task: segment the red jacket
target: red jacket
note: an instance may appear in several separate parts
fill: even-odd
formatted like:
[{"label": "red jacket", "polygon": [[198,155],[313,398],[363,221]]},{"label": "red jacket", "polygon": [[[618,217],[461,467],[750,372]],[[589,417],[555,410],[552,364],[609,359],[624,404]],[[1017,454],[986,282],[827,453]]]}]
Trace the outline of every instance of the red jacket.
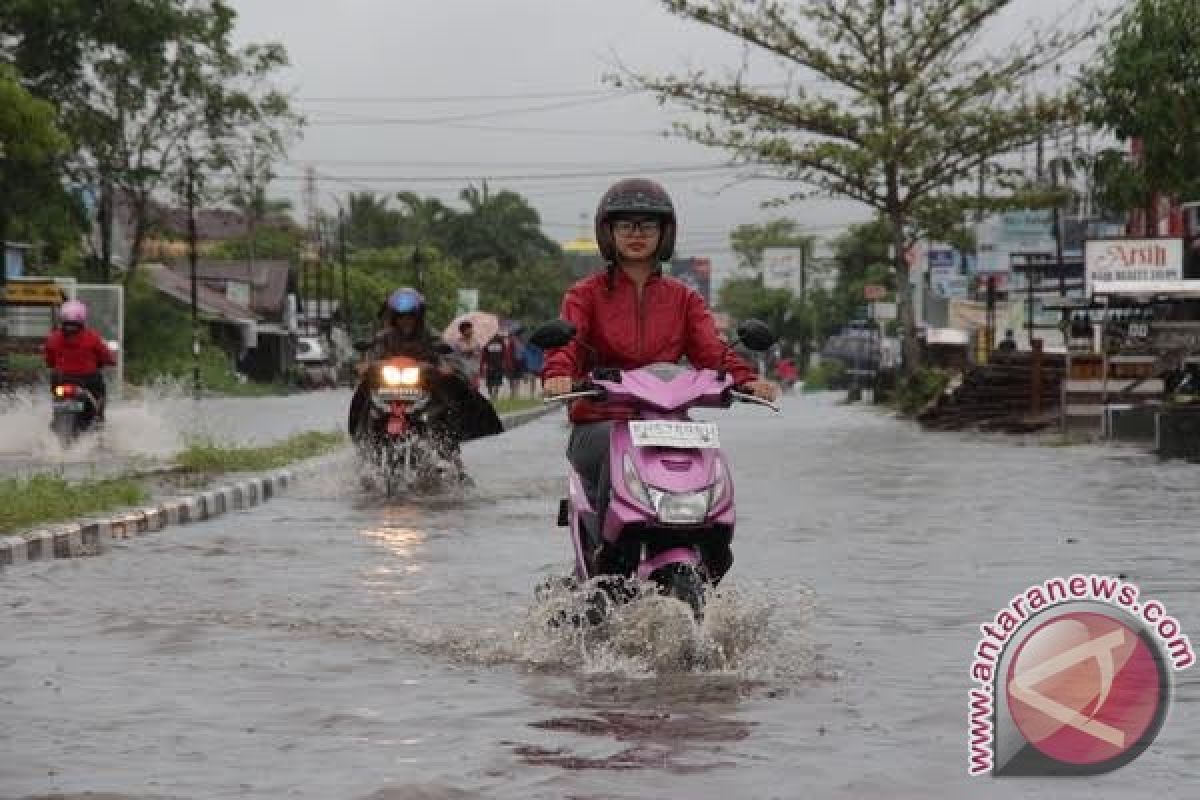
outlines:
[{"label": "red jacket", "polygon": [[[562,377],[583,378],[589,370],[599,366],[632,369],[655,363],[675,363],[685,356],[694,367],[716,369],[724,365],[738,384],[756,380],[756,372],[733,353],[720,338],[711,315],[702,297],[680,281],[656,273],[648,279],[639,298],[635,283],[622,271],[617,269],[611,292],[605,272],[581,280],[566,293],[561,308],[561,317],[577,326],[577,337],[567,346],[546,354],[543,378]],[[628,417],[632,413],[580,399],[572,404],[570,418],[574,424]],[[596,358],[583,346],[584,342],[596,350]]]},{"label": "red jacket", "polygon": [[44,346],[45,363],[50,368],[65,375],[79,377],[94,374],[102,367],[115,365],[115,359],[104,340],[93,329],[85,328],[78,333],[66,336],[61,329],[54,330],[48,337]]}]

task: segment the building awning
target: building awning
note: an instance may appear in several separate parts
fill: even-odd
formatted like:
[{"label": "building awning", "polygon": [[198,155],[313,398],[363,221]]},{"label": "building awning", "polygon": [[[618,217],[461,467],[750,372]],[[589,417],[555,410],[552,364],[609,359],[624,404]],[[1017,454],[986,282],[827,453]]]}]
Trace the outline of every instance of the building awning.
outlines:
[{"label": "building awning", "polygon": [[954,328],[928,328],[925,332],[925,340],[927,345],[942,346],[967,346],[970,340],[969,335],[966,331],[959,330]]},{"label": "building awning", "polygon": [[1165,297],[1175,299],[1200,298],[1200,280],[1179,280],[1175,281],[1094,281],[1091,285],[1092,296],[1125,297]]}]

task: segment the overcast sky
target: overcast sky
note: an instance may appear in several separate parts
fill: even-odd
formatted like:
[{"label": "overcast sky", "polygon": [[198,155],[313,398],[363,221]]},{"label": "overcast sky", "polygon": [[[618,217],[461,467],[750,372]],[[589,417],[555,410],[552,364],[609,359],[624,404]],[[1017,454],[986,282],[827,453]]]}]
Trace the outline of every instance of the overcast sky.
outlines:
[{"label": "overcast sky", "polygon": [[[759,204],[796,187],[762,181],[730,186],[734,173],[707,169],[723,162],[722,153],[659,134],[683,113],[645,96],[615,94],[601,79],[619,62],[641,71],[662,72],[700,66],[715,71],[730,71],[748,59],[752,81],[778,81],[783,73],[768,59],[748,53],[729,36],[666,14],[657,0],[292,0],[232,0],[239,13],[238,37],[242,42],[276,40],[286,45],[293,65],[281,79],[310,123],[279,174],[297,176],[309,163],[320,172],[321,205],[332,206],[331,195],[362,188],[391,193],[407,189],[451,199],[468,181],[491,177],[491,185],[523,192],[540,211],[548,234],[561,241],[579,234],[581,215],[590,217],[600,193],[618,176],[645,175],[659,179],[672,192],[681,216],[681,253],[713,256],[722,271],[729,265],[727,231],[736,225],[786,214],[816,233],[827,233],[870,216],[864,208],[828,198],[803,201],[785,209],[762,210]],[[988,35],[989,46],[1025,36],[1033,26],[1082,21],[1086,10],[1105,0],[1017,0]],[[299,199],[299,181],[282,178],[272,190]],[[560,177],[520,180],[520,176],[548,174]]]}]

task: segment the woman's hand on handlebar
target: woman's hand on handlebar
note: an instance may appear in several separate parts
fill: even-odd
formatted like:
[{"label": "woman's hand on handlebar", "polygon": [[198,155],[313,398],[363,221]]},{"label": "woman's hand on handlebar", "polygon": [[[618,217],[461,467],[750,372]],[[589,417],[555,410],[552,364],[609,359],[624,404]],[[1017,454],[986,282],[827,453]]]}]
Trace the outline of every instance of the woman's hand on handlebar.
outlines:
[{"label": "woman's hand on handlebar", "polygon": [[573,388],[573,380],[570,376],[547,377],[543,382],[543,397],[550,398],[571,392]]},{"label": "woman's hand on handlebar", "polygon": [[760,399],[770,402],[774,402],[778,399],[779,393],[779,389],[775,384],[768,381],[759,379],[745,384],[740,388],[745,392],[751,394]]}]

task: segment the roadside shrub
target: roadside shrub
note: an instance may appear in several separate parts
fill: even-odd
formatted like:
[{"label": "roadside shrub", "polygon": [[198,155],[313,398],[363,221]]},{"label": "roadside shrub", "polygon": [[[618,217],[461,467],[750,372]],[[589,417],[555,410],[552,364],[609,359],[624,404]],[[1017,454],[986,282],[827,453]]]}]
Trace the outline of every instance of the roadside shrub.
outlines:
[{"label": "roadside shrub", "polygon": [[846,369],[843,362],[836,360],[827,360],[808,368],[804,375],[803,391],[818,391],[831,389],[843,382]]},{"label": "roadside shrub", "polygon": [[911,416],[918,414],[943,393],[951,379],[951,373],[945,370],[933,368],[922,368],[910,375],[900,377],[890,403],[901,413]]}]

